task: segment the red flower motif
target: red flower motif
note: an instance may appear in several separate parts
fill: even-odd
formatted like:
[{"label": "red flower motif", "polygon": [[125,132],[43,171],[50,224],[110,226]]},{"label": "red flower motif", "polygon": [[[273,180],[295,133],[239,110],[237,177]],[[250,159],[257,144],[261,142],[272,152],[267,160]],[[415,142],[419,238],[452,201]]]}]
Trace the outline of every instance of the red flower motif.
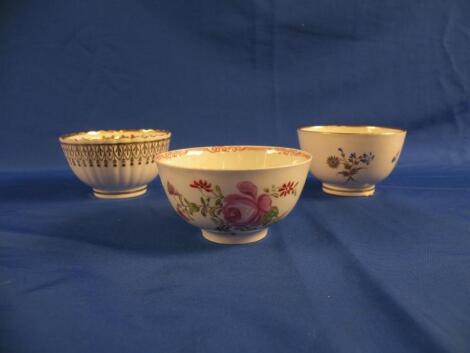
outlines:
[{"label": "red flower motif", "polygon": [[179,194],[177,190],[175,188],[168,180],[167,183],[167,190],[170,195],[173,195],[178,196]]},{"label": "red flower motif", "polygon": [[190,183],[190,187],[203,190],[207,192],[211,192],[213,191],[212,186],[213,185],[205,180],[200,179],[199,181],[196,180],[195,179],[191,185]]},{"label": "red flower motif", "polygon": [[296,186],[297,188],[298,182],[289,181],[289,182],[282,184],[282,186],[278,189],[278,193],[279,191],[281,197],[282,197],[286,196],[292,193],[294,193]]}]

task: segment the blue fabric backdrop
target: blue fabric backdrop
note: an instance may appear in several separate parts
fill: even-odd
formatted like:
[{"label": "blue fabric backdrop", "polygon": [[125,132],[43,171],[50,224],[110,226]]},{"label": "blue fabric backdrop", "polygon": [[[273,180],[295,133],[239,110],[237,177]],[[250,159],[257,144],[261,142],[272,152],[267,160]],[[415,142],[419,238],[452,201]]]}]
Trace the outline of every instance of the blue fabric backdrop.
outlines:
[{"label": "blue fabric backdrop", "polygon": [[[470,2],[466,0],[310,0],[298,1],[260,0],[203,1],[107,0],[98,1],[0,0],[0,293],[0,353],[82,352],[394,352],[470,352]],[[297,146],[296,127],[328,123],[393,125],[405,128],[410,132],[397,169],[372,198],[336,198],[321,194],[319,183],[310,177],[297,208],[287,219],[271,228],[269,238],[253,245],[228,247],[211,244],[201,238],[198,230],[182,222],[167,203],[158,179],[144,198],[112,202],[93,199],[88,190],[69,171],[56,140],[61,133],[79,130],[134,127],[167,128],[173,132],[172,147],[223,144],[260,144]]]}]

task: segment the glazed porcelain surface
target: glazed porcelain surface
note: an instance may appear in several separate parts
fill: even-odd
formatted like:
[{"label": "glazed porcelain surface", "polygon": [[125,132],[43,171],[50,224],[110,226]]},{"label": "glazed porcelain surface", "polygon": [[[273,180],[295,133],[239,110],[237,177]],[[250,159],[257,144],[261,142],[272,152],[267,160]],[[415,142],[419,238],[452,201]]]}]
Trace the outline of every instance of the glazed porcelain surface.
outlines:
[{"label": "glazed porcelain surface", "polygon": [[158,155],[157,160],[162,184],[172,206],[183,219],[193,225],[202,229],[203,236],[210,241],[227,244],[247,243],[259,240],[266,236],[268,227],[285,217],[294,207],[299,198],[305,182],[311,160],[310,154],[296,149],[261,146],[218,146],[183,149],[168,152]]},{"label": "glazed porcelain surface", "polygon": [[376,184],[386,178],[394,169],[400,156],[406,135],[406,131],[401,129],[371,126],[346,126],[333,125],[329,126],[311,126],[298,129],[298,136],[301,149],[312,154],[311,173],[323,183],[323,191],[330,194],[341,196],[370,196],[374,194]]},{"label": "glazed porcelain surface", "polygon": [[147,186],[158,174],[156,158],[159,153],[168,151],[171,133],[165,130],[149,129],[141,129],[139,130],[106,130],[73,133],[64,135],[59,138],[61,146],[69,165],[77,177],[86,184],[92,187],[96,197],[110,199],[126,198],[140,196],[146,192]]}]

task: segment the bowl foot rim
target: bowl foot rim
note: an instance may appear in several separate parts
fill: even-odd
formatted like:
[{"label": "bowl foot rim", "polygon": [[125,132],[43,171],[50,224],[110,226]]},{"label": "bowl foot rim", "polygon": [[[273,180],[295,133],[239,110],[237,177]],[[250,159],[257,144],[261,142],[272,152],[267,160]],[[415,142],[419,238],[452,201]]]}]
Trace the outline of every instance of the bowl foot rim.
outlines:
[{"label": "bowl foot rim", "polygon": [[202,229],[201,231],[204,238],[214,243],[221,244],[231,245],[242,244],[246,244],[256,242],[261,240],[267,236],[268,232],[268,228],[253,232],[242,234],[238,234],[234,235],[217,232],[210,231]]},{"label": "bowl foot rim", "polygon": [[340,196],[372,196],[375,191],[375,185],[371,185],[364,187],[355,188],[351,187],[342,187],[326,183],[322,183],[322,188],[323,192],[331,195]]},{"label": "bowl foot rim", "polygon": [[112,191],[93,188],[93,193],[95,197],[102,199],[119,199],[134,198],[142,195],[147,192],[147,185],[129,189],[119,190],[114,190]]}]

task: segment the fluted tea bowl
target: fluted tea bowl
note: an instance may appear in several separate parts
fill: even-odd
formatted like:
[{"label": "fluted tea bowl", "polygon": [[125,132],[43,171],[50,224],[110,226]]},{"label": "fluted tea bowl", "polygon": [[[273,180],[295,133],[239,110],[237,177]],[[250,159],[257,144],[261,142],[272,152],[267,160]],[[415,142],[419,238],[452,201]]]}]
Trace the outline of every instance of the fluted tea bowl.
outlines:
[{"label": "fluted tea bowl", "polygon": [[147,191],[147,186],[158,174],[156,159],[158,154],[168,150],[170,141],[171,133],[165,130],[151,129],[142,129],[138,130],[104,130],[72,133],[64,135],[59,138],[62,149],[70,167],[76,176],[83,182],[92,187],[95,197],[109,199],[117,199],[135,197],[142,195]]}]

